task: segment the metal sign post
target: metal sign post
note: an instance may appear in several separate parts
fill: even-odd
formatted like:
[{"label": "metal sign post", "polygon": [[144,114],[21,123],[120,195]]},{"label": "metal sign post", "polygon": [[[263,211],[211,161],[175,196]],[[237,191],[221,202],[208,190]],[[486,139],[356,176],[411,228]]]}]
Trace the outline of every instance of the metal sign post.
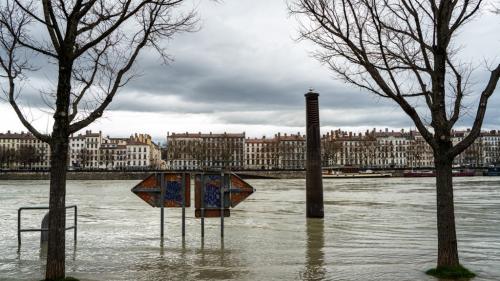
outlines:
[{"label": "metal sign post", "polygon": [[185,213],[186,199],[185,192],[186,188],[190,188],[190,186],[186,186],[186,175],[184,172],[182,175],[182,236],[184,239],[185,235]]},{"label": "metal sign post", "polygon": [[201,237],[204,238],[204,227],[205,207],[204,193],[205,185],[205,175],[206,174],[202,173],[201,178],[201,188],[200,192],[201,202]]},{"label": "metal sign post", "polygon": [[226,185],[226,181],[224,172],[222,170],[221,175],[221,179],[220,198],[220,209],[221,217],[220,215],[221,223],[221,238],[225,237],[224,236],[224,212],[225,206],[224,201]]},{"label": "metal sign post", "polygon": [[165,189],[165,180],[163,174],[162,175],[161,173],[156,175],[160,177],[160,202],[159,202],[161,209],[161,238],[163,241],[164,235],[164,207]]},{"label": "metal sign post", "polygon": [[182,228],[183,238],[185,235],[185,207],[190,208],[190,177],[185,173],[153,173],[130,190],[146,202],[151,206],[160,208],[160,236],[162,240],[165,235],[165,208],[182,208],[183,214]]}]

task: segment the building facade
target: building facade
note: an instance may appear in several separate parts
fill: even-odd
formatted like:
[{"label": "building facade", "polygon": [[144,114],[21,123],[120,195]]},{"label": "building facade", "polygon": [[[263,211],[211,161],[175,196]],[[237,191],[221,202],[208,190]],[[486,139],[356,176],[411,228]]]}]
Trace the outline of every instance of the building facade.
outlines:
[{"label": "building facade", "polygon": [[140,170],[151,169],[161,169],[164,165],[161,159],[161,151],[159,146],[153,142],[150,136],[145,134],[135,134],[127,138],[117,138],[103,137],[102,132],[94,133],[91,131],[86,131],[85,133],[70,137],[70,150],[69,165],[70,169],[106,169],[111,170],[116,169],[120,170],[127,169],[136,169]]},{"label": "building facade", "polygon": [[45,170],[50,167],[50,148],[48,144],[39,140],[30,133],[20,132],[22,133],[12,133],[9,131],[6,133],[0,133],[0,169],[24,169]]},{"label": "building facade", "polygon": [[205,134],[200,133],[173,133],[167,135],[167,156],[168,168],[179,170],[206,169],[227,169],[238,170],[244,168],[244,151],[245,133],[230,134],[226,133],[220,134],[215,134],[211,133]]},{"label": "building facade", "polygon": [[[221,169],[240,170],[244,169],[261,170],[271,170],[275,169],[292,170],[305,168],[306,146],[306,137],[300,134],[276,134],[271,138],[245,138],[245,133],[204,134],[200,133],[176,133],[168,134],[166,147],[162,148],[154,142],[148,134],[134,134],[127,138],[114,138],[103,136],[102,132],[87,131],[70,137],[68,165],[69,169],[104,169],[113,170],[136,169],[141,170],[150,169],[155,170],[167,168],[177,170]],[[338,130],[328,132],[321,138],[322,162],[323,168],[353,167],[358,168],[432,168],[434,164],[433,152],[431,148],[417,131],[394,131],[374,129],[363,133]],[[0,133],[0,169],[48,169],[50,165],[50,146],[38,140],[30,133],[8,133]],[[496,130],[482,132],[475,142],[454,160],[454,165],[462,167],[484,167],[500,164],[500,132]],[[452,132],[452,141],[455,145],[469,135],[469,130]]]},{"label": "building facade", "polygon": [[272,138],[266,138],[265,136],[261,138],[248,138],[245,142],[245,169],[252,169],[266,170],[271,169],[285,169],[289,170],[300,169],[305,169],[305,160],[306,148],[305,137],[297,133],[296,135],[292,134],[291,135],[278,133]]}]

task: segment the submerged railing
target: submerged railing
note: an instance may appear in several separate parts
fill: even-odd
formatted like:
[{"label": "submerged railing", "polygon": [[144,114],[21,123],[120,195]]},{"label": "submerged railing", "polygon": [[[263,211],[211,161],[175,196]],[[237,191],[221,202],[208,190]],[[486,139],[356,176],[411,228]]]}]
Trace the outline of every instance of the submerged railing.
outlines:
[{"label": "submerged railing", "polygon": [[[25,229],[21,228],[22,215],[22,211],[25,210],[47,210],[50,208],[48,207],[22,207],[18,209],[18,224],[17,228],[18,236],[18,250],[20,249],[21,245],[21,238],[22,240],[21,233],[24,232],[42,232],[50,230],[47,228],[27,228]],[[64,229],[67,230],[73,229],[74,235],[74,242],[76,245],[77,239],[77,206],[75,205],[65,206],[66,209],[74,208],[74,216],[73,220],[75,225],[68,227]]]}]

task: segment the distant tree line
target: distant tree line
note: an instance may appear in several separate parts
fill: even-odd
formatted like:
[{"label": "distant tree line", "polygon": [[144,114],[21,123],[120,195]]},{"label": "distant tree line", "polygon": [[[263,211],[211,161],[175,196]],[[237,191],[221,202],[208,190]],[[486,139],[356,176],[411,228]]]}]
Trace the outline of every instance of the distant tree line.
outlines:
[{"label": "distant tree line", "polygon": [[36,146],[28,145],[23,145],[17,149],[4,147],[0,147],[0,168],[19,168],[30,169],[37,164],[43,162],[46,158],[46,151],[42,148],[37,148]]}]

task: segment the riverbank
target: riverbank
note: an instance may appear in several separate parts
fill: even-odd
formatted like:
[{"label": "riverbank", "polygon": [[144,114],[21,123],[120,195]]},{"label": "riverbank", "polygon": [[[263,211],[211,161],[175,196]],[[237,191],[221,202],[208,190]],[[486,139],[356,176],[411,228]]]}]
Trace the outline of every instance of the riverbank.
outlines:
[{"label": "riverbank", "polygon": [[[185,172],[183,171],[68,171],[67,180],[141,180],[156,172]],[[244,170],[242,171],[231,171],[245,179],[305,179],[305,170]],[[324,179],[329,178],[367,178],[390,177],[403,177],[405,171],[401,169],[392,169],[388,170],[378,170],[373,173],[339,173],[325,174]],[[0,180],[49,180],[49,175],[48,171],[0,171]],[[483,175],[483,170],[476,170],[474,175],[479,176]],[[190,173],[200,173],[196,171],[184,171]]]},{"label": "riverbank", "polygon": [[[175,171],[68,171],[67,176],[67,180],[141,180],[156,172],[177,172]],[[301,179],[305,178],[305,171],[299,171],[233,171],[244,179]],[[45,171],[2,171],[0,174],[0,180],[49,180],[49,172]],[[192,171],[186,171],[189,173],[197,173]]]}]

